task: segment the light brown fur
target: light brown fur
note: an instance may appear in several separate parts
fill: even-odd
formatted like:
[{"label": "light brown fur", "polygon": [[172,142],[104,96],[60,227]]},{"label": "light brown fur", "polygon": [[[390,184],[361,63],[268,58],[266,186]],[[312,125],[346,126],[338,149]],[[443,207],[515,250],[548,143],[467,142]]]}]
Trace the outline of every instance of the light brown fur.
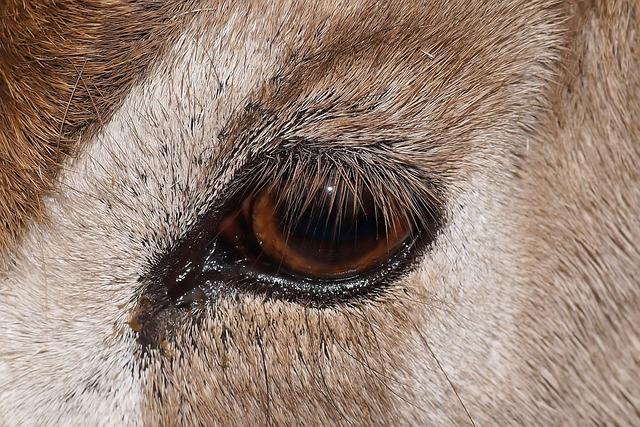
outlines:
[{"label": "light brown fur", "polygon": [[[118,55],[96,62],[83,41],[76,48],[51,37],[30,36],[38,21],[54,22],[52,9],[34,9],[0,25],[0,78],[7,83],[0,91],[0,154],[7,153],[0,178],[0,244],[10,248],[0,268],[0,320],[8,332],[0,341],[0,424],[78,422],[172,425],[212,424],[481,425],[637,424],[640,419],[639,300],[640,162],[640,12],[634,1],[602,2],[512,1],[380,2],[348,1],[166,4],[160,12],[136,14],[124,3],[117,14],[95,15],[99,34],[112,38]],[[151,273],[162,256],[193,227],[199,214],[216,205],[245,165],[292,149],[301,146],[313,153],[340,148],[348,159],[339,166],[352,169],[386,162],[397,177],[372,182],[391,187],[408,181],[436,192],[447,222],[436,240],[414,267],[378,298],[336,308],[316,309],[238,292],[199,310],[149,315],[148,290],[156,286]],[[56,56],[75,58],[59,78],[48,61],[18,73],[29,59]],[[135,341],[143,328],[160,328],[153,346],[146,348]],[[70,30],[93,20],[72,8]],[[132,46],[142,33],[155,34],[138,49]],[[50,383],[35,397],[32,391],[49,378]],[[26,89],[29,85],[43,88],[41,97]],[[115,32],[108,25],[141,30]],[[36,223],[43,212],[49,223]],[[33,48],[21,51],[21,40]]]}]

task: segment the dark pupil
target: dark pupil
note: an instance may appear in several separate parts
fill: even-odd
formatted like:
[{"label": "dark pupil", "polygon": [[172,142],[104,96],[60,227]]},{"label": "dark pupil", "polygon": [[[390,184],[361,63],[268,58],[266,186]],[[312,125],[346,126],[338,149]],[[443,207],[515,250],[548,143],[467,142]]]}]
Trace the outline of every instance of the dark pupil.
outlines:
[{"label": "dark pupil", "polygon": [[360,202],[356,203],[353,195],[346,195],[342,200],[337,195],[332,204],[329,197],[317,197],[318,201],[311,203],[309,207],[299,214],[288,214],[280,208],[277,209],[280,230],[287,240],[288,247],[300,254],[321,263],[343,263],[360,258],[376,245],[379,239],[385,238],[382,220],[376,214],[371,197],[360,195]]}]

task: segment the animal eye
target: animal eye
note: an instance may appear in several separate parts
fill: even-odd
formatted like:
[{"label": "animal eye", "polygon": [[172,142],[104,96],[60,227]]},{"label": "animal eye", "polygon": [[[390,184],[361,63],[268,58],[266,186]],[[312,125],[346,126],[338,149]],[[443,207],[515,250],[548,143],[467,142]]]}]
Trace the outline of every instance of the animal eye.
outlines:
[{"label": "animal eye", "polygon": [[436,230],[434,221],[416,221],[416,218],[435,218],[426,212],[416,212],[415,204],[403,204],[392,190],[353,183],[343,179],[316,177],[312,179],[278,178],[271,183],[259,185],[249,180],[244,190],[236,191],[220,209],[203,218],[199,223],[168,256],[163,280],[169,297],[179,306],[188,306],[195,302],[210,300],[221,293],[250,292],[309,305],[329,305],[352,300],[376,291],[400,272],[418,250],[418,244],[432,241]]},{"label": "animal eye", "polygon": [[356,191],[345,186],[329,183],[305,201],[299,208],[278,193],[286,192],[286,188],[271,188],[263,190],[250,201],[250,206],[246,213],[252,236],[260,247],[260,255],[267,258],[281,269],[309,279],[335,279],[354,276],[373,269],[393,256],[411,235],[411,227],[406,218],[399,216],[392,217],[389,225],[369,191],[364,190]]}]

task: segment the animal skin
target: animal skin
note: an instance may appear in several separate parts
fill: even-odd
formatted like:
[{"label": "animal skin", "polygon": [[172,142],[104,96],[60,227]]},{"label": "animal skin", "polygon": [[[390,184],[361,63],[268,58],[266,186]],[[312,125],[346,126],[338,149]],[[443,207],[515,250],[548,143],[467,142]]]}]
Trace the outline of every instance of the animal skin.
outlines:
[{"label": "animal skin", "polygon": [[[266,425],[640,425],[640,119],[640,4],[635,0],[388,0],[246,1],[0,0],[0,425]],[[221,205],[242,171],[261,161],[260,180],[269,182],[284,161],[298,168],[299,192],[316,177],[300,158],[362,177],[376,197],[404,201],[430,199],[442,216],[436,239],[377,296],[320,308],[243,290],[221,295],[198,311],[160,305],[157,271],[204,214]]]}]

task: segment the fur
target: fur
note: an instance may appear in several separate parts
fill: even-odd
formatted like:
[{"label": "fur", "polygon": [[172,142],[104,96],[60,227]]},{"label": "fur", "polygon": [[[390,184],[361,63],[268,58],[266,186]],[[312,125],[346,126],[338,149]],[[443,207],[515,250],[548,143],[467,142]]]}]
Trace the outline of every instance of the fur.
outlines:
[{"label": "fur", "polygon": [[149,65],[168,47],[167,41],[180,27],[183,20],[180,14],[189,7],[189,2],[86,1],[23,1],[3,0],[0,6],[0,250],[4,251],[18,240],[28,221],[46,219],[41,201],[43,196],[56,190],[54,182],[68,156],[78,152],[81,141],[89,139],[108,119],[134,84],[142,80]]},{"label": "fur", "polygon": [[[5,246],[0,279],[0,425],[93,424],[97,425],[304,424],[473,425],[637,424],[640,420],[638,306],[640,177],[638,172],[640,128],[639,15],[635,2],[488,1],[298,1],[115,3],[77,3],[70,0],[46,6],[9,2],[0,25],[0,155],[0,244]],[[372,182],[381,196],[386,181],[398,199],[435,197],[445,219],[437,238],[415,265],[376,299],[328,308],[312,308],[244,293],[221,297],[203,309],[147,318],[154,268],[203,215],[222,202],[245,167],[260,161],[279,161],[292,151],[324,154]],[[137,339],[149,321],[162,329],[153,348],[145,350]],[[371,174],[384,169],[384,181]]]}]

